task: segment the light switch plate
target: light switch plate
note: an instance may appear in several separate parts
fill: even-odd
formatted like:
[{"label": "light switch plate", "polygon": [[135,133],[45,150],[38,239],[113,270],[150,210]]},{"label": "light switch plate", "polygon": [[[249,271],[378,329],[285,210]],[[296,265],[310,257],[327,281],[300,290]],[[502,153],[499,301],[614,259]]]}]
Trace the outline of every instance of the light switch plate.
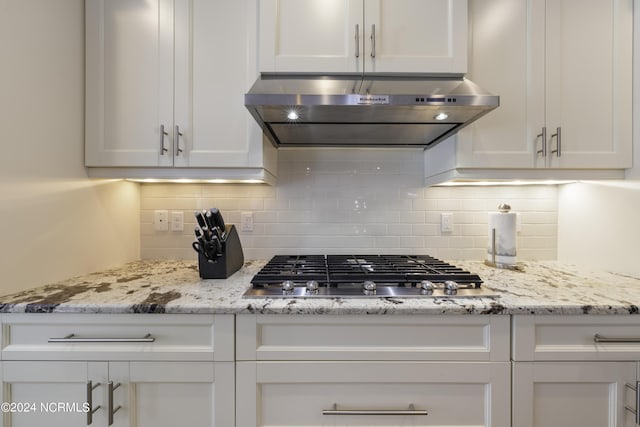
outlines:
[{"label": "light switch plate", "polygon": [[246,232],[252,232],[254,229],[254,223],[253,212],[241,212],[241,231]]},{"label": "light switch plate", "polygon": [[175,211],[171,213],[171,230],[174,231],[183,231],[184,229],[184,212],[179,211]]},{"label": "light switch plate", "polygon": [[154,229],[157,231],[168,231],[169,229],[168,214],[168,210],[154,210]]},{"label": "light switch plate", "polygon": [[444,233],[449,233],[453,232],[453,213],[441,213],[441,232]]}]

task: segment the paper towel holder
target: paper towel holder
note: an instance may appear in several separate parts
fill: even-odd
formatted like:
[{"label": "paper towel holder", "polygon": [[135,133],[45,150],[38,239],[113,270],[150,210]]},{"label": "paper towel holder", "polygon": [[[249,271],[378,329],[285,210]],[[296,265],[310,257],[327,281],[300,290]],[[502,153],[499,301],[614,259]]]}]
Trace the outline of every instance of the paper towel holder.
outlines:
[{"label": "paper towel holder", "polygon": [[511,210],[511,206],[509,204],[503,203],[504,204],[500,204],[498,207],[499,212],[503,213],[507,213]]},{"label": "paper towel holder", "polygon": [[[517,271],[524,271],[524,267],[520,264],[511,264],[496,262],[496,230],[494,227],[492,230],[492,246],[491,244],[492,251],[491,255],[492,257],[491,261],[485,259],[484,261],[485,265],[496,268],[512,270]],[[508,213],[511,209],[511,205],[504,203],[498,206],[499,212],[504,213]]]}]

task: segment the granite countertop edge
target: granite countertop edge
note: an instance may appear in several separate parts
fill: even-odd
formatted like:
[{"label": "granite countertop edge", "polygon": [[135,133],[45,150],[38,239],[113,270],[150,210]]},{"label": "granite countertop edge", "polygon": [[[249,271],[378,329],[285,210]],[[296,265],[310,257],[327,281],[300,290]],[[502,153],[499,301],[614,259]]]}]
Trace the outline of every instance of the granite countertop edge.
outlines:
[{"label": "granite countertop edge", "polygon": [[143,260],[128,263],[118,267],[77,277],[9,295],[0,296],[0,313],[19,313],[154,314],[290,314],[325,315],[425,315],[441,314],[462,315],[631,315],[640,314],[640,277],[602,271],[589,271],[570,265],[547,261],[522,263],[525,272],[504,270],[488,267],[479,261],[451,261],[455,265],[479,275],[484,281],[483,285],[497,292],[500,298],[453,299],[449,298],[405,299],[401,298],[309,299],[248,299],[242,297],[253,276],[265,264],[265,260],[247,261],[243,268],[227,279],[204,280],[199,277],[197,262],[188,260]]}]

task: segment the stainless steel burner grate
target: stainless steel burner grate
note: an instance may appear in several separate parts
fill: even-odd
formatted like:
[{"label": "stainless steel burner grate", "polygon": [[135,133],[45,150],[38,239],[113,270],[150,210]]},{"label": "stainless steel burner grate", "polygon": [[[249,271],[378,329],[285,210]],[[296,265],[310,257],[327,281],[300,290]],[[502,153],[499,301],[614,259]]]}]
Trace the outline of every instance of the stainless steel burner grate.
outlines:
[{"label": "stainless steel burner grate", "polygon": [[497,297],[498,295],[482,287],[483,280],[477,275],[427,255],[280,255],[272,258],[252,280],[252,288],[245,292],[244,297],[251,298],[327,298],[341,297],[345,298],[382,297],[444,297],[448,298]]}]

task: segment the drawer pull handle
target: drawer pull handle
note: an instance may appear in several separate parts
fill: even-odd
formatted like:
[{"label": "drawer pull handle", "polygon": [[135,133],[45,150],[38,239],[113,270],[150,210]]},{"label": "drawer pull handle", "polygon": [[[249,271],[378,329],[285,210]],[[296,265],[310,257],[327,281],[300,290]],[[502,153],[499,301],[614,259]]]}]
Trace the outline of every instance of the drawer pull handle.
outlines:
[{"label": "drawer pull handle", "polygon": [[169,150],[165,147],[164,142],[165,136],[166,136],[170,135],[165,131],[165,127],[166,126],[162,125],[160,127],[160,149],[161,147],[160,155],[165,155],[163,154]]},{"label": "drawer pull handle", "polygon": [[546,127],[542,127],[542,132],[536,136],[536,139],[541,138],[542,138],[542,142],[541,149],[537,150],[537,154],[542,156],[540,157],[546,157],[547,155],[547,129]]},{"label": "drawer pull handle", "polygon": [[359,58],[360,51],[359,48],[359,26],[360,25],[356,24],[355,29],[355,57],[358,58]]},{"label": "drawer pull handle", "polygon": [[93,414],[102,407],[99,405],[94,408],[93,405],[93,390],[100,386],[100,383],[92,384],[92,381],[87,381],[86,387],[87,403],[89,407],[87,413],[87,425],[91,425],[93,421]]},{"label": "drawer pull handle", "polygon": [[120,405],[114,408],[114,392],[117,388],[121,386],[121,382],[114,385],[113,381],[108,381],[108,403],[109,407],[108,414],[108,425],[111,426],[114,421],[114,414],[120,410],[123,407]]},{"label": "drawer pull handle", "polygon": [[76,337],[75,334],[70,334],[62,338],[52,338],[48,339],[48,343],[148,343],[155,342],[155,338],[151,334],[147,334],[141,338],[84,338]]},{"label": "drawer pull handle", "polygon": [[640,338],[628,337],[605,337],[599,334],[594,334],[594,342],[599,343],[640,343]]},{"label": "drawer pull handle", "polygon": [[334,404],[332,409],[326,409],[322,411],[322,415],[391,415],[420,415],[425,416],[429,413],[425,410],[416,410],[413,404],[410,404],[407,410],[377,410],[355,409],[337,409],[337,404]]},{"label": "drawer pull handle", "polygon": [[635,402],[636,404],[636,409],[630,408],[632,407],[626,406],[625,405],[625,409],[635,415],[635,423],[636,425],[640,425],[640,413],[637,409],[638,408],[640,408],[640,393],[637,392],[640,388],[640,381],[638,381],[635,385],[627,383],[624,385],[636,393],[636,397]]}]

